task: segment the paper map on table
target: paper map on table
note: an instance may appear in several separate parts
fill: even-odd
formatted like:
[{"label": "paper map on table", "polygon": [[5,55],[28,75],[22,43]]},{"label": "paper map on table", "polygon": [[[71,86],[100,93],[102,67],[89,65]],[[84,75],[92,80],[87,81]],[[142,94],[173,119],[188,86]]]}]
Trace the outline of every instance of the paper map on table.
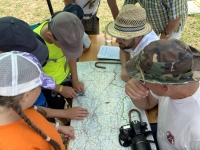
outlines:
[{"label": "paper map on table", "polygon": [[[76,139],[69,142],[68,146],[68,150],[130,150],[130,147],[126,148],[121,146],[118,139],[119,132],[119,128],[123,125],[129,124],[128,115],[129,110],[133,109],[133,108],[137,109],[133,104],[129,97],[125,92],[125,82],[120,78],[121,70],[121,66],[118,64],[102,64],[102,66],[106,66],[106,69],[96,68],[95,66],[95,62],[78,62],[77,65],[79,80],[84,83],[85,91],[85,96],[80,96],[77,98],[73,99],[73,106],[81,106],[88,109],[90,114],[87,118],[82,121],[78,121],[72,120],[71,123],[75,130]],[[144,111],[140,111],[142,116],[142,121],[147,123],[147,119]],[[139,120],[138,114],[133,112],[132,116],[132,120]],[[152,150],[156,149],[153,143],[152,145]]]}]

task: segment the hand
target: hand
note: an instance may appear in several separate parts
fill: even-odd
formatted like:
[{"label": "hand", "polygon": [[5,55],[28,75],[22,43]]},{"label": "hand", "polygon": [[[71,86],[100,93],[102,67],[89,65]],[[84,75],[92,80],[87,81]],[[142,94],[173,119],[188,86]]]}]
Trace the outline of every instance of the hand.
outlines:
[{"label": "hand", "polygon": [[62,92],[59,94],[63,94],[61,95],[64,96],[66,98],[73,98],[77,97],[77,93],[76,92],[72,87],[67,86],[63,86]]},{"label": "hand", "polygon": [[84,86],[82,82],[76,81],[72,81],[72,85],[76,92],[79,93],[85,94]]},{"label": "hand", "polygon": [[126,82],[130,80],[131,78],[126,71],[127,70],[122,70],[121,76],[122,80]]},{"label": "hand", "polygon": [[168,39],[168,37],[165,37],[167,36],[163,33],[160,34],[160,39]]},{"label": "hand", "polygon": [[58,128],[58,132],[61,134],[64,134],[65,139],[68,140],[76,138],[75,137],[74,132],[74,128],[71,126],[64,126],[60,125]]},{"label": "hand", "polygon": [[141,82],[133,78],[131,79],[127,82],[127,83],[125,87],[125,91],[127,94],[132,100],[137,99],[146,98],[144,97],[148,96],[149,90],[150,89],[146,88],[144,84],[146,83],[144,83],[142,84]]},{"label": "hand", "polygon": [[80,107],[74,107],[70,108],[66,110],[67,116],[70,116],[66,118],[68,118],[74,120],[84,120],[86,116],[87,117],[89,114],[89,113],[87,109]]}]

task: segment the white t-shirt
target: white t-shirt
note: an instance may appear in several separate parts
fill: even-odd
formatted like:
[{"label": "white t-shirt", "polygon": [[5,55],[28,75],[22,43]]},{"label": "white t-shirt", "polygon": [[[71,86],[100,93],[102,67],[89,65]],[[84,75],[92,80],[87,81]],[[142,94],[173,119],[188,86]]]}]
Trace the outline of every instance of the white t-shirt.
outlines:
[{"label": "white t-shirt", "polygon": [[91,18],[90,13],[92,15],[96,13],[100,0],[93,0],[96,2],[93,3],[93,7],[89,8],[89,2],[88,4],[89,0],[75,0],[75,3],[79,5],[79,6],[83,8],[84,14],[83,20],[84,19],[90,19]]},{"label": "white t-shirt", "polygon": [[195,93],[193,95],[183,99],[178,99],[174,100],[168,97],[163,97],[152,94],[155,97],[159,99],[158,110],[159,111],[158,116],[157,140],[158,141],[159,149],[162,150],[200,150],[200,86]]},{"label": "white t-shirt", "polygon": [[82,40],[84,49],[85,48],[89,48],[91,44],[91,41],[87,34],[84,32],[83,39]]},{"label": "white t-shirt", "polygon": [[151,32],[145,35],[144,36],[140,42],[134,50],[128,49],[129,50],[124,50],[129,53],[133,56],[133,57],[139,54],[141,50],[142,51],[143,50],[145,46],[146,46],[150,43],[154,41],[159,40],[159,38],[153,30]]}]

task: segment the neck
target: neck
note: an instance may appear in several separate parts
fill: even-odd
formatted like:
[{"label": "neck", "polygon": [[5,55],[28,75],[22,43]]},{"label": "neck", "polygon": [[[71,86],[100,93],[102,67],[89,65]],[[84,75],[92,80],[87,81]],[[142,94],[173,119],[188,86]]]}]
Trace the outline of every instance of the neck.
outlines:
[{"label": "neck", "polygon": [[175,91],[170,95],[170,98],[175,99],[181,99],[191,96],[196,92],[199,87],[199,82],[194,82],[192,83],[188,83],[190,84],[180,87],[175,87],[171,90]]},{"label": "neck", "polygon": [[1,122],[0,120],[0,126],[6,125],[14,122],[20,119],[21,119],[19,115],[11,108],[7,108],[0,106],[0,118]]},{"label": "neck", "polygon": [[40,32],[42,38],[47,42],[51,44],[52,44],[52,42],[47,36],[47,32],[49,31],[48,28],[48,23],[46,23],[42,28]]}]

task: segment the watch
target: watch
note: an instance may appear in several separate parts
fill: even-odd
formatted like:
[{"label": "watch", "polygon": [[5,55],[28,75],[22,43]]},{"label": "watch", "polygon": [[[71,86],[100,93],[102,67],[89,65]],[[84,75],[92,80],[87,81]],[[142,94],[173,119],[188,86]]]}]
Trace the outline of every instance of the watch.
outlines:
[{"label": "watch", "polygon": [[167,38],[169,38],[172,34],[173,33],[170,34],[166,33],[165,29],[164,32],[164,33]]}]

